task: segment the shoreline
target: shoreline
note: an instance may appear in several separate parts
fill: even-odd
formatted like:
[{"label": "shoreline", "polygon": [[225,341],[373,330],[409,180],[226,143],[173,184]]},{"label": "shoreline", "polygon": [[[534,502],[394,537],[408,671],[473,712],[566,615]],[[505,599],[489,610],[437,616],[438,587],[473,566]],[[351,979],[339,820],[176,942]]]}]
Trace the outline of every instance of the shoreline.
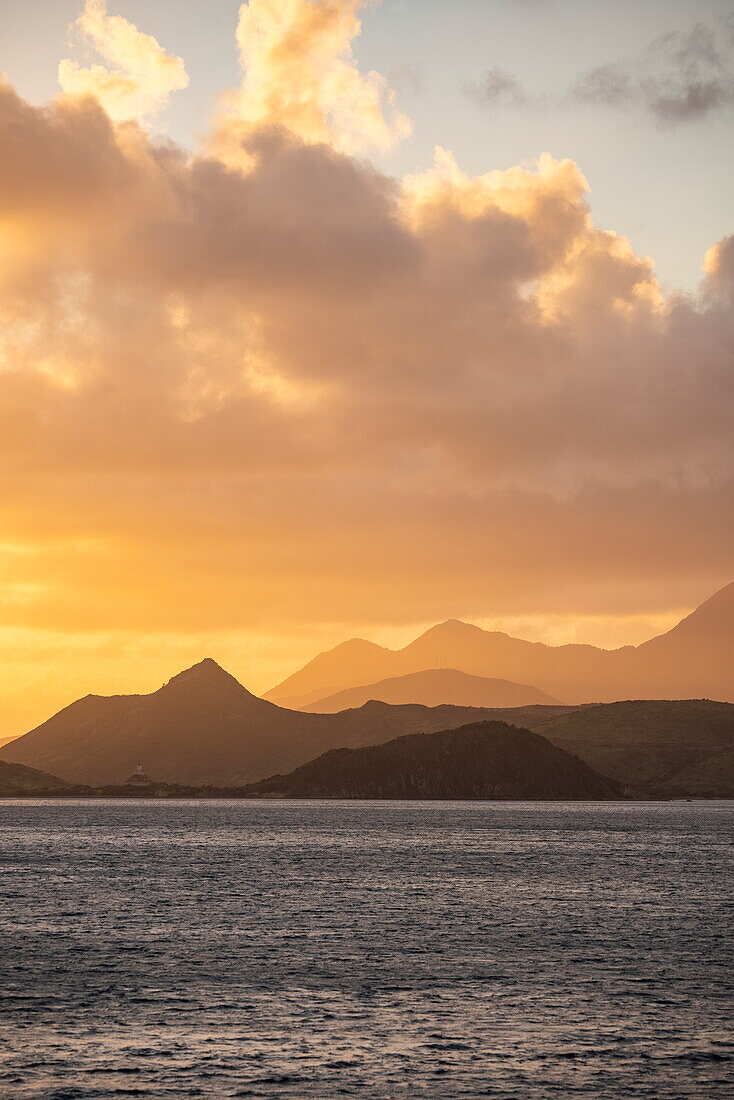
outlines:
[{"label": "shoreline", "polygon": [[729,802],[734,801],[730,796],[709,795],[660,797],[639,795],[604,799],[600,798],[533,798],[527,797],[477,798],[443,797],[429,798],[379,797],[369,798],[338,796],[288,796],[245,794],[229,794],[223,791],[203,794],[193,793],[157,794],[106,792],[91,793],[75,792],[64,794],[55,791],[45,792],[32,792],[0,793],[0,801],[56,800],[63,801],[138,801],[153,802],[186,801],[311,802],[402,802],[513,803],[604,804],[656,803]]}]

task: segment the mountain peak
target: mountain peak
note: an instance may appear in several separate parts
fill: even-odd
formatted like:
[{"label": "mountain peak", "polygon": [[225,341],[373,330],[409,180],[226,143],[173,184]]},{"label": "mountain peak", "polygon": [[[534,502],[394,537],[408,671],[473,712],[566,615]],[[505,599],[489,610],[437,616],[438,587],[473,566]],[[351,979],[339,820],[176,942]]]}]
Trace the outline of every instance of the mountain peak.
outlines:
[{"label": "mountain peak", "polygon": [[715,639],[725,643],[730,652],[734,652],[734,581],[715,593],[705,601],[668,632],[643,644],[642,649],[658,646],[665,639],[675,639],[688,638],[700,645],[702,640],[709,643]]},{"label": "mountain peak", "polygon": [[480,631],[481,627],[453,618],[436,625],[431,630],[444,633],[463,633]]},{"label": "mountain peak", "polygon": [[223,686],[231,687],[235,685],[243,692],[247,691],[237,679],[220,666],[214,659],[207,657],[170,678],[164,686],[166,688],[188,684]]},{"label": "mountain peak", "polygon": [[461,619],[446,619],[445,623],[437,623],[436,626],[431,626],[416,638],[408,645],[415,645],[416,641],[420,641],[426,638],[456,638],[464,636],[480,630],[480,627],[474,626],[470,623],[462,623]]},{"label": "mountain peak", "polygon": [[386,647],[380,646],[378,644],[362,638],[354,637],[343,642],[334,648],[338,650],[364,651],[385,650]]},{"label": "mountain peak", "polygon": [[457,619],[450,619],[429,628],[413,642],[409,644],[408,649],[426,640],[439,640],[446,643],[467,638],[472,638],[485,633],[480,627]]}]

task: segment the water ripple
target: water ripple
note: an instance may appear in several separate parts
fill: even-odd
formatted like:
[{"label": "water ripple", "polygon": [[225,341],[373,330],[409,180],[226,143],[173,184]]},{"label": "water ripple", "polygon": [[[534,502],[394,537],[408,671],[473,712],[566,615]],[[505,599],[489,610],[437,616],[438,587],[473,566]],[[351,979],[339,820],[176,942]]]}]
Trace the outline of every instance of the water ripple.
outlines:
[{"label": "water ripple", "polygon": [[595,804],[38,801],[0,801],[0,882],[4,904],[0,936],[0,1100],[109,1100],[110,1096],[327,1099],[344,1096],[399,1100],[590,1098],[594,1100],[706,1100],[734,1094],[734,1036],[732,1032],[731,859],[733,803]]}]

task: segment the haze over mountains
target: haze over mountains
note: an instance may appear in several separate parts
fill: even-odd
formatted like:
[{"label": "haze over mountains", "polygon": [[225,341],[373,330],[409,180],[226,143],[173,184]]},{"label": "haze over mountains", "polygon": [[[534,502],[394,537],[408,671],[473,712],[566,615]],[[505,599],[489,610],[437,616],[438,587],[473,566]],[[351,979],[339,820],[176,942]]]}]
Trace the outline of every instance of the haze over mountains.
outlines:
[{"label": "haze over mountains", "polygon": [[654,699],[707,698],[734,702],[734,582],[718,592],[667,633],[635,647],[627,646],[613,651],[577,644],[556,647],[522,640],[454,620],[433,627],[403,649],[394,651],[360,639],[352,639],[318,656],[266,694],[266,698],[286,707],[308,709],[348,689],[362,687],[362,693],[373,691],[376,684],[430,669],[454,669],[474,676],[497,678],[528,685],[566,703],[602,702],[636,698]]},{"label": "haze over mountains", "polygon": [[473,676],[455,669],[430,669],[356,688],[347,689],[299,708],[303,711],[321,713],[333,713],[347,708],[358,707],[372,699],[394,704],[417,703],[427,706],[446,704],[498,708],[518,707],[535,704],[553,704],[559,701],[531,686],[489,677]]}]

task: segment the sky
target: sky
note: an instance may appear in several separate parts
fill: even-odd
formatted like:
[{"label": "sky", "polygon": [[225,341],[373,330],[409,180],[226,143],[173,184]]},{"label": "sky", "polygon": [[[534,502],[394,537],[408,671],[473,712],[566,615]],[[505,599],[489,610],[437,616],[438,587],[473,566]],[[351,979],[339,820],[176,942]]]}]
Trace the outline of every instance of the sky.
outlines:
[{"label": "sky", "polygon": [[264,691],[320,650],[354,635],[398,645],[450,616],[548,642],[636,643],[662,630],[734,577],[732,503],[734,468],[734,203],[731,130],[734,113],[734,16],[729,3],[640,0],[429,0],[362,4],[357,0],[144,0],[2,0],[0,21],[0,429],[0,736],[25,730],[80,694],[151,690],[187,664],[211,654],[253,690]]},{"label": "sky", "polygon": [[[672,125],[639,106],[632,110],[575,100],[569,94],[582,75],[605,65],[643,66],[659,40],[670,34],[689,36],[698,26],[725,38],[722,27],[734,12],[728,0],[429,0],[387,0],[366,11],[354,51],[362,69],[387,74],[401,106],[414,123],[411,135],[384,154],[373,150],[371,158],[389,173],[401,175],[424,170],[437,143],[452,149],[465,170],[474,173],[532,163],[542,150],[578,161],[592,187],[594,215],[599,225],[630,236],[637,251],[654,259],[658,276],[667,288],[696,288],[704,250],[731,230],[734,206],[730,182],[734,168],[734,144],[730,139],[733,116],[727,108],[704,110],[685,125]],[[234,33],[240,4],[237,0],[124,0],[109,11],[123,15],[159,40],[169,52],[184,59],[190,81],[156,118],[156,129],[192,149],[207,131],[223,90],[238,83],[239,67]],[[79,0],[4,0],[0,7],[0,44],[4,45],[0,67],[19,91],[34,103],[43,103],[57,93],[57,65],[62,56],[85,57],[85,46],[68,31],[79,10]],[[468,92],[496,68],[515,78],[527,100],[517,103],[510,93],[479,101]],[[728,54],[729,87],[733,62]]]}]

